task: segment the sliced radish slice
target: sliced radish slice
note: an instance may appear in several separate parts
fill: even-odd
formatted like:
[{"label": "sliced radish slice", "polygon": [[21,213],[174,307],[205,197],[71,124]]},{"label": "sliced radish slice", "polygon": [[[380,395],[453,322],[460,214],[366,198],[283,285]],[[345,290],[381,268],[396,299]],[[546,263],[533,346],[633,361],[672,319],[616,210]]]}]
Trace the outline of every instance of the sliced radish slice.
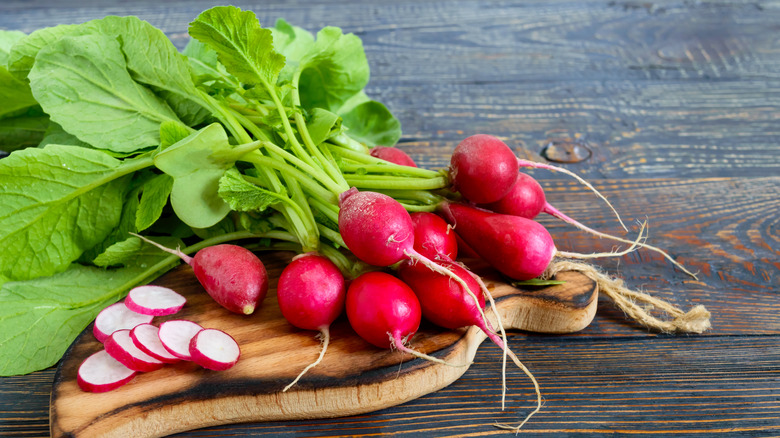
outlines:
[{"label": "sliced radish slice", "polygon": [[149,315],[143,315],[128,309],[122,301],[109,306],[104,309],[97,315],[93,328],[93,333],[99,342],[104,342],[114,331],[122,329],[131,329],[139,324],[152,322],[153,316]]},{"label": "sliced radish slice", "polygon": [[159,338],[159,330],[156,326],[147,323],[138,325],[130,331],[130,336],[133,342],[140,350],[161,361],[167,363],[174,363],[181,360],[173,355],[165,349]]},{"label": "sliced radish slice", "polygon": [[130,330],[123,329],[116,331],[105,340],[104,344],[106,352],[115,359],[132,370],[142,372],[149,372],[161,368],[165,363],[145,353],[134,344],[130,336]]},{"label": "sliced radish slice", "polygon": [[173,355],[184,360],[193,360],[189,351],[190,340],[200,331],[204,328],[192,321],[184,320],[170,320],[162,323],[159,328],[158,336],[165,349]]},{"label": "sliced radish slice", "polygon": [[170,315],[179,311],[186,304],[186,298],[171,289],[165,287],[153,285],[146,285],[132,288],[125,299],[125,304],[129,309],[141,314],[157,316]]},{"label": "sliced radish slice", "polygon": [[77,383],[82,390],[90,392],[104,392],[112,390],[121,386],[128,382],[135,376],[136,372],[128,368],[112,357],[105,350],[101,350],[86,358],[80,366],[77,375]]},{"label": "sliced radish slice", "polygon": [[205,329],[198,332],[192,339],[189,346],[189,351],[194,362],[205,368],[219,371],[228,369],[235,365],[240,356],[240,349],[236,341],[228,334],[220,330],[214,329]]}]

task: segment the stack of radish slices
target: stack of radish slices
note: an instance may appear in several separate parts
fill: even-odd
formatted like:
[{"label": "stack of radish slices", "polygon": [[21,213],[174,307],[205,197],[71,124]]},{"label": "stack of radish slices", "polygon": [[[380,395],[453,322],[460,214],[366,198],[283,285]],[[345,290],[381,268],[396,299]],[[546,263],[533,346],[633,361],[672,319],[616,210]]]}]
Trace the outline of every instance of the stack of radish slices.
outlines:
[{"label": "stack of radish slices", "polygon": [[124,301],[110,305],[98,314],[93,327],[94,336],[104,344],[104,349],[87,357],[78,369],[77,382],[82,390],[92,392],[106,392],[119,387],[130,381],[136,373],[154,371],[166,364],[183,360],[192,361],[205,368],[213,370],[225,370],[232,367],[240,357],[240,347],[231,336],[221,330],[204,328],[194,322],[181,319],[165,321],[157,326],[151,323],[154,317],[176,314],[184,305],[187,299],[171,289],[154,285],[138,286],[131,290]]}]

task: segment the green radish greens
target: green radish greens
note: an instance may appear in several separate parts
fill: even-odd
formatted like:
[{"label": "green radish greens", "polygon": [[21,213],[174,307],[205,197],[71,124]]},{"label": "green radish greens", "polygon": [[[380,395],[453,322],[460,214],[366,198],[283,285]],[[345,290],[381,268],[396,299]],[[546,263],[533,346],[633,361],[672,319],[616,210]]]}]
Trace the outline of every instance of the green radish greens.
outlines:
[{"label": "green radish greens", "polygon": [[0,161],[0,297],[0,376],[24,374],[51,366],[101,309],[123,297],[131,287],[151,281],[177,264],[178,259],[130,235],[141,232],[164,245],[190,253],[213,244],[241,239],[266,247],[316,251],[328,257],[346,274],[361,268],[345,255],[338,227],[338,195],[351,187],[390,191],[406,208],[432,211],[439,198],[430,191],[445,188],[448,180],[439,172],[391,164],[368,155],[370,146],[395,144],[401,135],[399,122],[382,103],[370,99],[364,91],[369,79],[369,66],[359,37],[328,26],[315,35],[280,20],[274,27],[262,28],[254,14],[234,7],[215,7],[200,14],[188,27],[193,40],[180,52],[160,30],[137,18],[111,16],[81,24],[49,27],[28,34],[0,30],[0,150],[12,153]]}]

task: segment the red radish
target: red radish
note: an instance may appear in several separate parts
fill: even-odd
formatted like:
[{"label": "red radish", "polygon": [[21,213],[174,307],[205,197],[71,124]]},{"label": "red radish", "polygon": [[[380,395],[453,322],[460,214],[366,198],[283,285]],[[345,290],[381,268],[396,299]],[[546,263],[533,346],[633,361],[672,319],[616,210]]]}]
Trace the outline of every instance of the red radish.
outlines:
[{"label": "red radish", "polygon": [[442,204],[442,214],[447,221],[454,226],[458,235],[486,261],[502,273],[515,280],[526,280],[535,278],[542,274],[554,257],[556,250],[553,240],[548,231],[540,223],[517,216],[498,214],[456,203]]},{"label": "red radish", "polygon": [[113,390],[127,383],[136,375],[136,371],[131,370],[112,357],[105,350],[101,350],[93,354],[83,361],[78,370],[77,375],[77,383],[80,388],[85,391],[98,393]]},{"label": "red radish", "polygon": [[633,250],[643,237],[644,225],[640,231],[638,240],[630,247],[622,252],[587,254],[581,254],[558,251],[548,231],[538,222],[517,216],[494,213],[486,210],[455,203],[444,203],[440,205],[441,215],[453,226],[460,237],[486,261],[503,274],[515,280],[528,280],[540,276],[547,268],[555,256],[570,258],[592,258],[623,255]]},{"label": "red radish", "polygon": [[93,327],[93,333],[99,342],[104,342],[114,331],[122,329],[131,329],[137,325],[152,322],[153,316],[140,314],[131,310],[122,302],[118,302],[103,309],[96,317]]},{"label": "red radish", "polygon": [[480,205],[484,208],[498,213],[515,215],[529,219],[534,219],[539,213],[543,212],[548,205],[542,186],[531,176],[520,172],[517,179],[508,193],[500,199],[492,203]]},{"label": "red radish", "polygon": [[458,254],[458,244],[456,234],[452,229],[450,225],[440,217],[433,213],[427,212],[415,212],[410,214],[414,228],[414,248],[417,252],[430,259],[435,260],[443,259],[446,260],[453,260],[457,258]]},{"label": "red radish", "polygon": [[378,266],[389,266],[407,258],[409,254],[417,254],[414,250],[414,228],[408,212],[394,199],[386,195],[367,191],[361,192],[353,188],[340,195],[340,209],[338,219],[340,232],[348,249],[360,259],[367,263]]},{"label": "red radish", "polygon": [[347,292],[346,303],[346,312],[350,324],[360,337],[375,346],[386,349],[393,347],[405,352],[409,350],[404,344],[405,340],[412,337],[418,329],[421,321],[421,310],[419,302],[415,294],[407,285],[397,278],[387,273],[375,271],[362,274],[352,281]]},{"label": "red radish", "polygon": [[180,359],[168,352],[162,344],[159,338],[159,328],[151,324],[139,324],[130,331],[130,336],[135,346],[147,354],[165,363],[172,363],[179,362]]},{"label": "red radish", "polygon": [[138,348],[133,342],[128,329],[114,331],[104,342],[106,352],[112,357],[124,365],[132,370],[142,372],[149,372],[161,368],[165,363],[147,354]]},{"label": "red radish", "polygon": [[512,150],[503,142],[495,137],[482,134],[478,134],[466,138],[458,144],[451,157],[449,174],[454,190],[459,192],[468,200],[475,203],[488,203],[497,201],[507,194],[517,178],[519,167],[517,158]]},{"label": "red radish", "polygon": [[375,146],[370,151],[370,155],[395,164],[413,167],[418,167],[411,157],[402,150],[395,147]]},{"label": "red radish", "polygon": [[130,290],[125,300],[125,305],[131,310],[146,315],[161,316],[174,314],[180,310],[186,302],[186,298],[171,289],[162,286],[150,285],[146,285],[136,287]]},{"label": "red radish", "polygon": [[[508,214],[532,219],[542,212],[549,214],[586,232],[605,238],[625,243],[634,243],[628,240],[597,231],[569,217],[547,202],[543,188],[534,178],[524,173],[520,173],[517,180],[508,194],[499,200],[493,203],[482,205],[482,207],[497,213]],[[680,269],[695,278],[696,276],[675,260],[666,252],[656,247],[643,243],[638,246],[657,252],[662,255]]]},{"label": "red radish", "polygon": [[346,314],[351,326],[360,337],[371,344],[380,348],[393,348],[426,360],[451,366],[467,366],[468,363],[457,365],[416,351],[404,345],[417,331],[421,322],[421,310],[419,301],[414,293],[404,282],[389,274],[378,271],[373,271],[362,274],[353,280],[348,287],[346,301]]},{"label": "red radish", "polygon": [[520,167],[527,167],[543,169],[560,172],[568,175],[574,178],[589,189],[606,203],[615,215],[621,226],[626,232],[628,229],[625,225],[617,212],[610,202],[588,182],[574,173],[563,168],[533,161],[518,159],[518,163]]},{"label": "red radish", "polygon": [[227,370],[236,364],[240,357],[240,349],[235,339],[228,334],[220,330],[214,329],[203,329],[196,333],[191,339],[189,346],[189,353],[195,363],[205,368],[218,371]]},{"label": "red radish", "polygon": [[326,257],[315,253],[307,253],[295,257],[284,269],[279,278],[277,288],[277,296],[281,312],[285,319],[294,326],[306,330],[318,330],[322,339],[322,348],[316,361],[306,367],[283,391],[287,391],[309,370],[321,362],[329,343],[330,336],[329,327],[343,311],[346,294],[345,278],[335,264]]},{"label": "red radish", "polygon": [[228,244],[222,244],[207,247],[197,252],[193,258],[178,250],[169,249],[138,234],[132,234],[165,251],[178,256],[186,263],[192,266],[195,276],[210,296],[223,307],[232,312],[246,315],[251,314],[265,297],[268,289],[268,276],[262,261],[253,253],[244,247]]},{"label": "red radish", "polygon": [[195,335],[204,328],[194,322],[186,320],[169,320],[160,324],[158,335],[163,347],[174,356],[180,359],[187,360],[192,360],[190,349],[190,342]]}]

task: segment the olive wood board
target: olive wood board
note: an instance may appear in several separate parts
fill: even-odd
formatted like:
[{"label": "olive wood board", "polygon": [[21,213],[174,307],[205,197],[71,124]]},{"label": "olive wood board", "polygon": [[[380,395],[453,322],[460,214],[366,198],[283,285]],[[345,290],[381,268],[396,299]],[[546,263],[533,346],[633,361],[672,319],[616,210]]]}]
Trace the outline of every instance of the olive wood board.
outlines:
[{"label": "olive wood board", "polygon": [[[127,384],[110,392],[92,393],[81,391],[76,382],[77,368],[85,358],[103,347],[94,337],[91,325],[82,332],[64,355],[55,374],[50,403],[50,429],[52,437],[157,437],[210,426],[235,423],[340,417],[366,413],[397,405],[446,387],[465,373],[468,366],[455,367],[433,363],[398,351],[383,350],[366,343],[351,329],[344,315],[331,326],[331,341],[323,360],[286,393],[281,390],[319,355],[320,345],[315,332],[297,329],[284,320],[277,304],[275,287],[278,275],[294,254],[287,252],[261,253],[271,280],[268,295],[254,314],[246,316],[230,313],[214,302],[197,282],[189,266],[183,264],[153,282],[171,288],[188,298],[185,307],[175,315],[154,318],[153,323],[158,324],[167,319],[189,319],[205,327],[224,330],[236,339],[241,349],[241,358],[233,368],[225,371],[206,370],[191,362],[179,362],[148,373],[139,373]],[[545,333],[568,333],[578,331],[590,324],[596,312],[598,290],[594,282],[577,272],[562,272],[555,278],[566,282],[560,285],[522,289],[513,287],[480,270],[495,300],[505,328]],[[416,350],[456,364],[470,363],[486,336],[474,327],[447,331],[424,322],[408,344]],[[486,312],[491,321],[495,325],[494,313]]]}]

